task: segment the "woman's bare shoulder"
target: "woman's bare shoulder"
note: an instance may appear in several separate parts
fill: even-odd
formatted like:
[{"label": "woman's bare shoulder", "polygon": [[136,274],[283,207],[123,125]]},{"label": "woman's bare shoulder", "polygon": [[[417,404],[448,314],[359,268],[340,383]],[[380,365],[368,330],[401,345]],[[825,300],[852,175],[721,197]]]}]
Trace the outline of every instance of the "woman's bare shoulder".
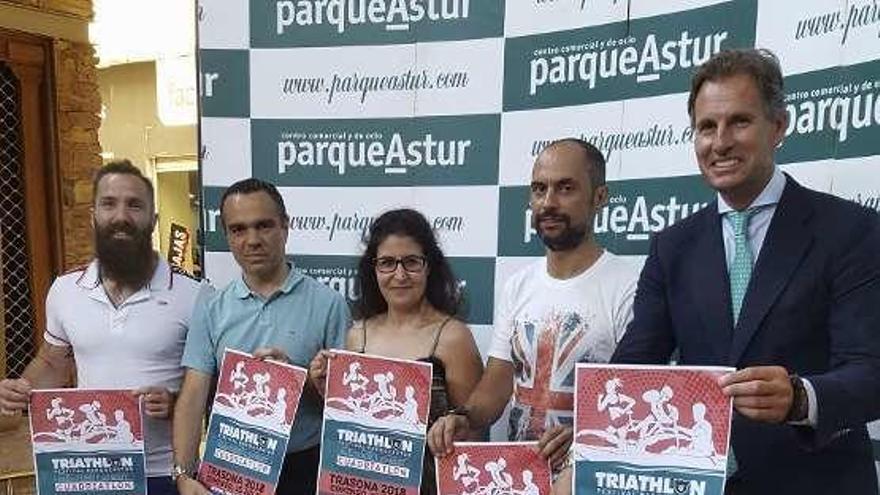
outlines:
[{"label": "woman's bare shoulder", "polygon": [[438,350],[442,348],[448,348],[454,352],[464,349],[472,348],[476,349],[476,346],[472,331],[468,325],[462,320],[453,317],[446,322],[439,337]]}]

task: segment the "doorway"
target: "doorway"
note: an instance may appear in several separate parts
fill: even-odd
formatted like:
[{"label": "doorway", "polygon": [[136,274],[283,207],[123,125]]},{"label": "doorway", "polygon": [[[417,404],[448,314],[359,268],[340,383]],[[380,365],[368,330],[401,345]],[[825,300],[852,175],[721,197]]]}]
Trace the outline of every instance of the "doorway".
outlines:
[{"label": "doorway", "polygon": [[156,188],[156,201],[159,217],[157,238],[159,251],[171,265],[199,278],[202,274],[201,251],[195,237],[198,231],[199,203],[198,161],[195,155],[153,157],[152,163]]},{"label": "doorway", "polygon": [[39,37],[0,30],[0,264],[3,317],[0,326],[0,376],[18,377],[30,361],[45,327],[45,298],[51,281],[59,271],[62,252],[60,229],[59,189],[54,160],[54,123],[51,117],[53,104],[52,93],[50,42]]}]

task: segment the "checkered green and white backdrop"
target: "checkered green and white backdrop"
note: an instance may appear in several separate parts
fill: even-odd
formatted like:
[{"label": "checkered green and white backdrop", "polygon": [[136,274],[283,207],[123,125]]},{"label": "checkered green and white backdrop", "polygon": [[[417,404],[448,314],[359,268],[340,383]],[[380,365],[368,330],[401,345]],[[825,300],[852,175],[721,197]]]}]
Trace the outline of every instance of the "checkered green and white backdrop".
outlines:
[{"label": "checkered green and white backdrop", "polygon": [[780,57],[786,78],[786,101],[791,123],[777,158],[782,168],[804,184],[880,209],[880,3],[874,0],[288,0],[199,0],[200,120],[206,274],[220,287],[239,273],[219,224],[219,198],[225,186],[252,175],[278,184],[292,219],[287,250],[298,267],[352,299],[357,297],[353,278],[362,235],[373,217],[392,207],[415,206],[432,221],[468,299],[467,318],[483,351],[489,343],[495,298],[508,276],[544,252],[530,225],[526,186],[534,158],[545,144],[560,137],[579,136],[597,145],[607,156],[611,203],[596,218],[597,237],[612,253],[644,257],[650,235],[707,205],[714,195],[699,178],[686,109],[689,80],[694,68],[720,49],[753,46],[769,48]]}]

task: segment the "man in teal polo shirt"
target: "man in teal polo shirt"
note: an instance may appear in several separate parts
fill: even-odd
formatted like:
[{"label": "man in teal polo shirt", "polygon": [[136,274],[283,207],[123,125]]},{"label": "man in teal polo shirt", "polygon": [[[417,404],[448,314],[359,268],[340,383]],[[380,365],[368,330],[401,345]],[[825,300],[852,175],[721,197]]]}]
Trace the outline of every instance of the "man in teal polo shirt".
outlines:
[{"label": "man in teal polo shirt", "polygon": [[[223,352],[227,348],[250,352],[262,358],[287,362],[306,367],[320,349],[343,348],[345,333],[350,324],[350,316],[344,299],[336,292],[291,267],[284,254],[288,231],[288,218],[281,195],[273,185],[257,179],[247,179],[236,183],[226,190],[221,201],[221,217],[230,249],[243,274],[224,288],[202,298],[196,305],[182,360],[187,369],[174,414],[173,437],[175,466],[173,474],[181,494],[208,494],[207,490],[194,479],[194,468],[201,431],[201,423],[212,382],[218,372]],[[316,391],[307,383],[296,415],[277,493],[314,495],[316,489],[321,423],[321,400]]]}]

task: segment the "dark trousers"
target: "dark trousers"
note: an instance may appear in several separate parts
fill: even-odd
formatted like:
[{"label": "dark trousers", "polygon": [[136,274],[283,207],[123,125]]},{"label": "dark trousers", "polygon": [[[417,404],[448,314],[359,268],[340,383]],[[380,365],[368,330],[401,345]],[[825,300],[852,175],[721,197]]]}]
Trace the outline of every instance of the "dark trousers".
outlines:
[{"label": "dark trousers", "polygon": [[725,486],[724,495],[749,495],[748,491],[741,479],[737,477],[733,477],[726,480]]},{"label": "dark trousers", "polygon": [[320,460],[320,446],[316,446],[303,451],[288,453],[285,458],[276,491],[277,495],[316,495],[318,472]]},{"label": "dark trousers", "polygon": [[168,476],[158,476],[156,477],[147,477],[147,491],[148,495],[179,495],[175,485]]}]

